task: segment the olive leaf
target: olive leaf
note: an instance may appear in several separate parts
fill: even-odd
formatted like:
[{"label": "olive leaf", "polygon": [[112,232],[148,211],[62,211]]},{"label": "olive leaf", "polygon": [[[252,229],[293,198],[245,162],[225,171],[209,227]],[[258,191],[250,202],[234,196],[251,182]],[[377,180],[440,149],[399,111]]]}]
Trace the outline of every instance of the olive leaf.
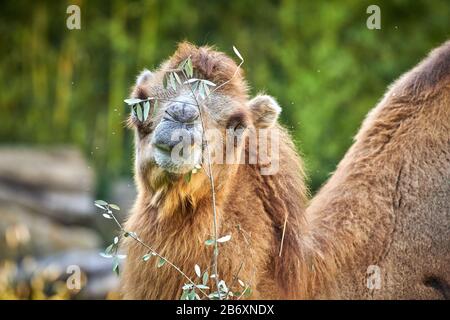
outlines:
[{"label": "olive leaf", "polygon": [[163,258],[160,258],[158,261],[157,267],[159,268],[163,266],[166,262],[167,261]]},{"label": "olive leaf", "polygon": [[231,239],[231,235],[227,235],[222,237],[218,239],[217,238],[217,242],[222,243],[229,241]]},{"label": "olive leaf", "polygon": [[105,213],[103,213],[102,216],[107,219],[112,219],[112,218],[109,214]]},{"label": "olive leaf", "polygon": [[216,86],[216,84],[208,80],[204,79],[202,81],[205,85],[210,86]]},{"label": "olive leaf", "polygon": [[119,274],[119,259],[115,257],[114,259],[113,266],[113,270],[118,276]]},{"label": "olive leaf", "polygon": [[192,88],[192,91],[195,92],[198,90],[199,83],[200,83],[199,81],[195,81],[191,88]]},{"label": "olive leaf", "polygon": [[114,245],[112,244],[108,246],[105,250],[105,254],[111,254],[114,248]]},{"label": "olive leaf", "polygon": [[140,104],[136,104],[135,106],[137,117],[139,120],[140,121],[142,122],[143,120],[143,116],[142,109]]},{"label": "olive leaf", "polygon": [[176,89],[176,81],[174,75],[174,73],[170,73],[169,77],[170,85],[175,92]]},{"label": "olive leaf", "polygon": [[130,99],[125,99],[124,102],[131,106],[132,106],[139,103],[143,101],[143,100],[136,98],[128,98]]},{"label": "olive leaf", "polygon": [[96,200],[95,202],[94,200],[94,205],[103,210],[107,210],[108,203],[106,201],[100,200]]},{"label": "olive leaf", "polygon": [[192,77],[193,75],[193,69],[192,62],[190,58],[188,58],[186,63],[184,67],[184,70],[186,74],[188,77]]},{"label": "olive leaf", "polygon": [[201,271],[200,267],[196,264],[195,263],[195,267],[194,267],[196,275],[199,277],[201,277]]},{"label": "olive leaf", "polygon": [[208,273],[206,270],[203,275],[202,282],[203,285],[206,285],[208,283],[209,277]]},{"label": "olive leaf", "polygon": [[196,78],[192,78],[187,80],[182,84],[190,84],[196,82],[197,82],[200,80]]},{"label": "olive leaf", "polygon": [[103,206],[109,205],[108,204],[106,201],[102,200],[97,200],[93,203]]},{"label": "olive leaf", "polygon": [[205,285],[201,284],[199,284],[195,286],[199,289],[207,289],[205,290],[209,289],[209,287]]},{"label": "olive leaf", "polygon": [[166,73],[163,78],[163,86],[165,90],[166,88],[166,91],[169,87],[169,75],[170,74]]},{"label": "olive leaf", "polygon": [[244,290],[243,294],[245,297],[249,297],[251,295],[252,291],[250,287],[248,287]]},{"label": "olive leaf", "polygon": [[148,261],[151,257],[153,255],[149,254],[146,254],[142,257],[143,261]]},{"label": "olive leaf", "polygon": [[108,204],[109,207],[115,210],[120,211],[120,207],[115,204]]},{"label": "olive leaf", "polygon": [[143,119],[144,121],[147,120],[149,114],[150,106],[150,102],[148,101],[147,100],[144,104],[143,115]]},{"label": "olive leaf", "polygon": [[245,61],[244,60],[242,56],[238,50],[235,46],[233,46],[233,50],[234,52],[238,57],[241,61]]},{"label": "olive leaf", "polygon": [[187,300],[187,296],[189,292],[188,290],[183,290],[183,292],[180,298],[180,300]]},{"label": "olive leaf", "polygon": [[210,92],[209,88],[207,84],[203,82],[203,87],[205,94],[205,96],[209,96]]},{"label": "olive leaf", "polygon": [[200,82],[198,86],[198,94],[203,100],[205,97],[205,86],[203,82]]},{"label": "olive leaf", "polygon": [[190,171],[190,172],[184,175],[184,179],[186,183],[189,183],[191,181],[192,175],[192,171]]},{"label": "olive leaf", "polygon": [[183,284],[185,285],[181,288],[184,290],[190,290],[195,286],[191,283],[186,283],[188,284]]},{"label": "olive leaf", "polygon": [[181,85],[182,84],[181,80],[176,72],[173,73],[173,74],[177,82]]},{"label": "olive leaf", "polygon": [[178,69],[184,69],[184,67],[187,62],[188,58],[184,60],[178,65]]},{"label": "olive leaf", "polygon": [[159,105],[159,101],[157,100],[155,100],[154,103],[152,113],[152,117],[155,117],[157,110],[157,109]]}]

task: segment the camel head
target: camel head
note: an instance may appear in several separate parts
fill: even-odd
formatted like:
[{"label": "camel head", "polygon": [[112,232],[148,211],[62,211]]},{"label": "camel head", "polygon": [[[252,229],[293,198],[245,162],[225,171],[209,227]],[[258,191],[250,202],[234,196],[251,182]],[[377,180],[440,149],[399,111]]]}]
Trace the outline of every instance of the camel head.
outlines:
[{"label": "camel head", "polygon": [[[197,47],[188,43],[181,43],[175,53],[155,71],[144,70],[138,77],[130,98],[141,99],[141,110],[132,112],[127,123],[135,130],[136,165],[136,175],[139,181],[154,191],[164,185],[177,183],[190,174],[203,167],[210,161],[214,176],[226,178],[236,163],[244,146],[243,139],[249,128],[270,128],[275,124],[281,109],[272,97],[265,95],[259,95],[249,100],[247,86],[241,69],[230,57],[209,47]],[[225,159],[230,152],[234,155],[234,160]]]}]

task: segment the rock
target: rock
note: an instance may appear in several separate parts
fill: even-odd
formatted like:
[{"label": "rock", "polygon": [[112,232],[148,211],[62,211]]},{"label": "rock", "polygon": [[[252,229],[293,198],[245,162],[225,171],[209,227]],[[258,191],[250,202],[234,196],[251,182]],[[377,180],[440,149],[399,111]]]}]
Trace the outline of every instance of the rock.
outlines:
[{"label": "rock", "polygon": [[94,200],[90,194],[86,193],[67,192],[53,191],[37,187],[19,186],[13,183],[6,183],[0,179],[0,207],[6,204],[17,204],[29,210],[56,220],[62,223],[69,224],[74,223],[87,225],[91,222],[95,215]]},{"label": "rock", "polygon": [[44,216],[41,216],[17,204],[8,204],[2,203],[0,207],[0,259],[5,258],[14,258],[25,255],[41,256],[71,249],[90,249],[99,247],[102,241],[95,231],[82,227],[70,227],[50,220]]},{"label": "rock", "polygon": [[106,273],[101,276],[97,276],[89,278],[86,287],[84,287],[76,297],[78,299],[105,299],[109,294],[114,293],[115,296],[119,296],[119,279],[110,269],[109,273]]},{"label": "rock", "polygon": [[37,265],[37,269],[43,269],[51,265],[62,273],[66,273],[67,267],[70,266],[78,266],[82,272],[86,274],[88,277],[106,273],[110,274],[114,274],[112,270],[113,266],[112,258],[105,258],[99,255],[105,250],[98,247],[90,250],[74,250],[51,255],[38,260]]},{"label": "rock", "polygon": [[[112,269],[113,260],[100,257],[99,252],[103,251],[98,222],[102,219],[94,204],[94,175],[79,151],[68,148],[0,147],[0,263],[3,259],[10,260],[10,264],[21,263],[16,280],[32,283],[35,275],[50,275],[49,282],[64,288],[64,284],[56,280],[65,280],[74,272],[66,268],[73,266],[79,268],[86,282],[81,291],[76,294],[75,298],[95,299],[104,299],[106,295],[117,287],[118,280]],[[121,183],[116,190],[118,197],[118,204],[127,207],[133,202],[134,197]],[[110,230],[106,234],[110,237]]]},{"label": "rock", "polygon": [[16,204],[36,213],[49,217],[62,223],[69,224],[74,223],[88,225],[94,217],[95,211],[93,205],[94,199],[89,193],[84,193],[51,191],[40,188],[32,188],[24,186],[18,186],[11,183],[7,184],[3,183],[0,178],[0,207],[8,204]]},{"label": "rock", "polygon": [[34,148],[16,148],[0,147],[0,207],[5,203],[19,204],[29,210],[52,218],[62,223],[69,224],[73,223],[91,225],[95,214],[92,194],[93,184],[93,174],[79,152],[69,148],[59,149],[38,150]]},{"label": "rock", "polygon": [[78,270],[84,275],[86,280],[81,285],[81,291],[76,294],[75,298],[82,299],[104,299],[109,292],[117,292],[118,288],[118,277],[112,272],[113,264],[113,260],[101,257],[98,253],[104,250],[99,248],[94,250],[76,250],[49,256],[38,260],[35,264],[32,272],[22,267],[19,273],[21,279],[30,279],[33,274],[47,272],[52,272],[58,275],[58,279],[66,281],[68,277],[74,274],[74,270]]},{"label": "rock", "polygon": [[62,191],[80,191],[93,193],[94,179],[93,171],[89,167],[82,155],[77,149],[66,147],[43,148],[25,147],[8,147],[2,146],[0,149],[0,180],[4,182],[11,181],[18,185]]}]

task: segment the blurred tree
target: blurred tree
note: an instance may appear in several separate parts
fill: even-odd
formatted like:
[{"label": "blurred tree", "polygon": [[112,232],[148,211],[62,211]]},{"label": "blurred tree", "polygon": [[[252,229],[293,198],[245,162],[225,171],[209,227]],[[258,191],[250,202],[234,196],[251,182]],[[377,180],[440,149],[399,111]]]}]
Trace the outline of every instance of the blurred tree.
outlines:
[{"label": "blurred tree", "polygon": [[[244,68],[255,93],[263,90],[277,97],[283,107],[282,121],[291,131],[306,160],[313,190],[317,189],[330,174],[349,146],[364,116],[382,96],[388,84],[419,61],[431,49],[448,39],[450,10],[447,1],[378,1],[381,11],[381,30],[366,29],[366,9],[372,1],[315,2],[290,0],[276,1],[211,1],[145,0],[129,2],[120,0],[108,1],[18,1],[3,3],[0,15],[0,82],[2,90],[0,97],[0,143],[33,143],[42,144],[75,143],[83,149],[99,173],[99,191],[105,193],[106,181],[131,173],[132,151],[132,136],[122,125],[128,111],[122,102],[139,71],[145,67],[152,68],[173,52],[177,42],[185,39],[198,44],[213,44],[232,56],[232,45],[236,45],[246,60]],[[66,7],[75,3],[81,7],[81,30],[66,29]]]}]

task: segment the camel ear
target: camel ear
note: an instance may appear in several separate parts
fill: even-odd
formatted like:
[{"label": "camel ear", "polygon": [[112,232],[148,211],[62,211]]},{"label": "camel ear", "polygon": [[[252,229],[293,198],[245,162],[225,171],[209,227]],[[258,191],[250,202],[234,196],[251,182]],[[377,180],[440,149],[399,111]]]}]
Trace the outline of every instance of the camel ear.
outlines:
[{"label": "camel ear", "polygon": [[258,95],[251,100],[250,100],[248,105],[251,112],[254,125],[257,128],[269,128],[275,124],[281,111],[281,108],[277,102],[273,97],[266,95]]},{"label": "camel ear", "polygon": [[147,81],[152,78],[153,74],[152,72],[147,69],[145,69],[137,76],[136,85],[141,85],[145,83]]}]

